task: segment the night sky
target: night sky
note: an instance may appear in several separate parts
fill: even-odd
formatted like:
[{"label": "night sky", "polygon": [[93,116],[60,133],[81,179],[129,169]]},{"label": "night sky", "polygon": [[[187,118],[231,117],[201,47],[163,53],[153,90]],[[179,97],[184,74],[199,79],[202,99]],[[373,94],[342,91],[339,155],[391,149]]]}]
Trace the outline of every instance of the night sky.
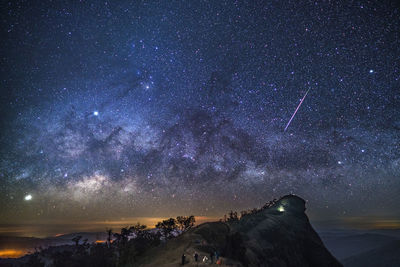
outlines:
[{"label": "night sky", "polygon": [[[135,221],[137,217],[156,218],[192,214],[208,218],[221,217],[230,209],[239,210],[262,206],[267,201],[289,193],[297,194],[307,200],[307,212],[313,222],[330,221],[333,226],[347,225],[351,227],[400,227],[400,10],[395,1],[168,1],[13,1],[1,3],[0,190],[0,233],[35,235],[76,230],[66,224],[91,225],[98,223]],[[285,127],[307,90],[308,94],[285,132]],[[41,233],[18,226],[39,226]]]}]

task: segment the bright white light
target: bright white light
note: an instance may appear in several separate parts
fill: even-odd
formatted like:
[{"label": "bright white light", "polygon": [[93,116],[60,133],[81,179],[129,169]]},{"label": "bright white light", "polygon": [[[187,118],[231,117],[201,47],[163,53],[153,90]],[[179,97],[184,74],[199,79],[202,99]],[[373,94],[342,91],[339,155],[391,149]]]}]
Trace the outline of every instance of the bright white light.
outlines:
[{"label": "bright white light", "polygon": [[94,116],[98,116],[99,114],[99,112],[98,111],[94,111],[93,114]]},{"label": "bright white light", "polygon": [[370,73],[372,73],[370,74],[374,73],[374,70],[370,69],[369,72]]},{"label": "bright white light", "polygon": [[283,206],[279,206],[278,209],[279,212],[284,212],[285,210]]},{"label": "bright white light", "polygon": [[24,199],[27,201],[30,201],[32,199],[32,195],[28,194],[29,195],[26,195]]}]

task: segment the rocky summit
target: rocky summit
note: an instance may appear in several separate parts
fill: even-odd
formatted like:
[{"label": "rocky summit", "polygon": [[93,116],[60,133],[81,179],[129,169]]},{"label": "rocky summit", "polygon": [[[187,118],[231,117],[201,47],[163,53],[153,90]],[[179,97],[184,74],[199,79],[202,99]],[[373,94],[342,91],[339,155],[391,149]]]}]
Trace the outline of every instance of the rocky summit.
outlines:
[{"label": "rocky summit", "polygon": [[196,227],[158,247],[151,249],[144,254],[135,265],[142,266],[178,266],[183,264],[187,266],[207,266],[211,264],[218,264],[222,266],[310,266],[343,266],[331,254],[326,248],[318,235],[313,229],[305,212],[305,202],[302,198],[292,195],[288,195],[281,198],[269,207],[244,216],[239,220],[222,221],[202,224]]}]

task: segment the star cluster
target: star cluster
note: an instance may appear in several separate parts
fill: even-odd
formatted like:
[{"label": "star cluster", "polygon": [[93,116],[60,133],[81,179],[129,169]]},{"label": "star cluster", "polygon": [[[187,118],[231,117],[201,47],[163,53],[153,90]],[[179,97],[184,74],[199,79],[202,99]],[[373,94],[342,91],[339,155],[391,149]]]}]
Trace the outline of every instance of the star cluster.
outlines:
[{"label": "star cluster", "polygon": [[[33,223],[66,220],[82,221],[137,216],[168,216],[180,214],[219,216],[229,209],[239,210],[261,205],[274,197],[290,193],[298,194],[308,201],[309,213],[313,219],[340,219],[364,216],[400,219],[400,92],[399,88],[400,70],[400,14],[395,2],[353,1],[346,3],[323,1],[107,1],[39,2],[10,1],[2,6],[1,80],[0,191],[0,224]],[[307,97],[286,131],[283,130],[307,90]]]}]

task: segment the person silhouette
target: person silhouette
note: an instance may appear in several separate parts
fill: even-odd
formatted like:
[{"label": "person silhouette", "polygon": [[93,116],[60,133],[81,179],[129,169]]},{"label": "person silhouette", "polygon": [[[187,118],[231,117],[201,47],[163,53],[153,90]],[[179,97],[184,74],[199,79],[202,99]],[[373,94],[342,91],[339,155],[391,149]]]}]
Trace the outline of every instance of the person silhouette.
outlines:
[{"label": "person silhouette", "polygon": [[182,265],[186,264],[185,263],[186,258],[185,254],[182,254]]},{"label": "person silhouette", "polygon": [[197,252],[195,252],[194,255],[195,262],[198,262],[198,258],[199,256]]}]

